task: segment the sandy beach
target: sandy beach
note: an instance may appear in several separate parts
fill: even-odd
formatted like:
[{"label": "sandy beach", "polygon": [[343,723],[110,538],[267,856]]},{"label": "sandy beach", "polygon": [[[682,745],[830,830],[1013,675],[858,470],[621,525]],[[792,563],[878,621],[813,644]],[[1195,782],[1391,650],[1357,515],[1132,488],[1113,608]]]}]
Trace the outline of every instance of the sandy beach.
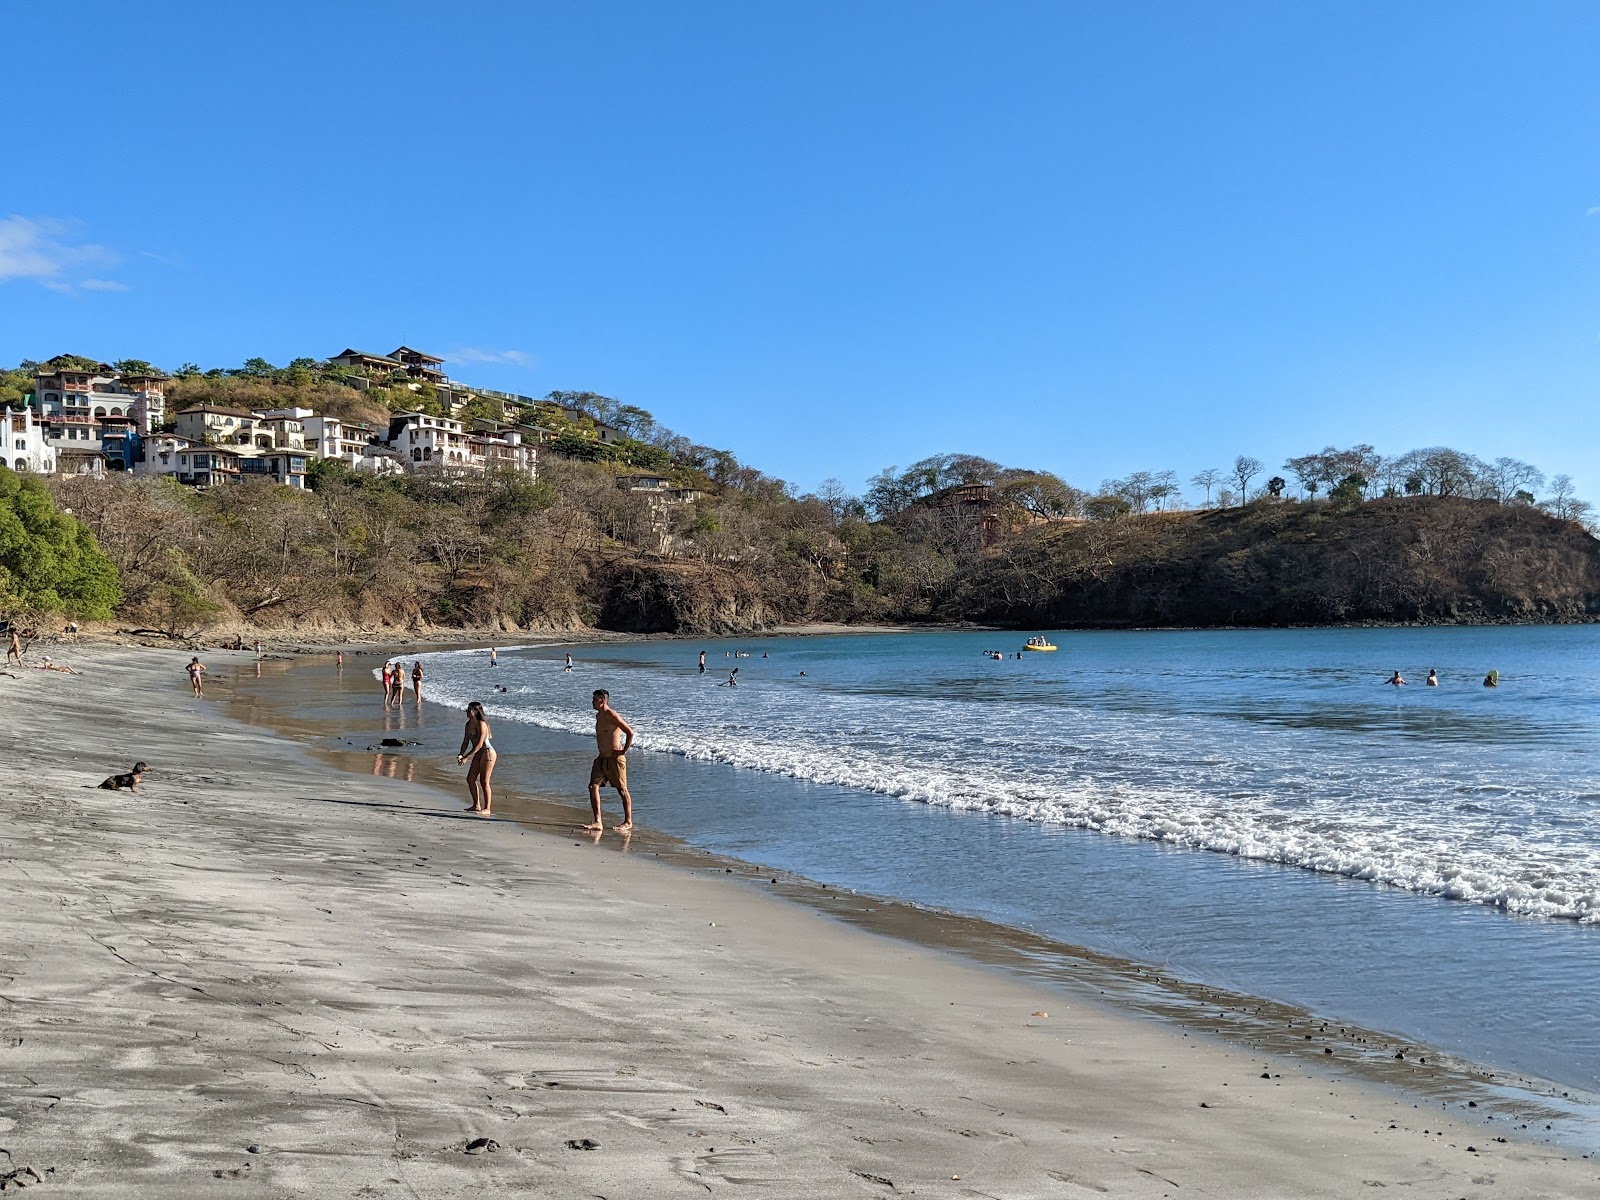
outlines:
[{"label": "sandy beach", "polygon": [[[65,656],[83,675],[28,671],[0,683],[11,767],[0,780],[6,918],[0,927],[0,1188],[79,1197],[443,1197],[487,1194],[624,1197],[746,1193],[782,1196],[1594,1196],[1600,1188],[1596,1162],[1416,1097],[1132,1015],[941,953],[861,930],[733,879],[461,812],[464,796],[331,771],[295,743],[187,695],[180,652],[96,647]],[[94,788],[138,758],[154,769],[136,794]]]}]

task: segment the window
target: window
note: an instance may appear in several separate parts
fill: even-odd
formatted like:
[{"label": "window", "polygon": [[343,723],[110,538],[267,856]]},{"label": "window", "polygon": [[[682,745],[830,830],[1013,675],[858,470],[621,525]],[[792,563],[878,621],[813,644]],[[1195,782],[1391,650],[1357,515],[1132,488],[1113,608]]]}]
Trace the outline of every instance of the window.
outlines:
[{"label": "window", "polygon": [[420,462],[422,459],[422,451],[417,448],[413,448],[412,453],[412,462]]}]

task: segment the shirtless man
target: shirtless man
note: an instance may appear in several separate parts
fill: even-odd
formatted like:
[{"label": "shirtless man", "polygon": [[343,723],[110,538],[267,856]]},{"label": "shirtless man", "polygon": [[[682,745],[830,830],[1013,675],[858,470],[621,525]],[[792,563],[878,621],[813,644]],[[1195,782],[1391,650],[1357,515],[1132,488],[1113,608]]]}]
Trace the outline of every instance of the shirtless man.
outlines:
[{"label": "shirtless man", "polygon": [[204,664],[196,656],[191,658],[191,662],[187,665],[186,670],[191,682],[194,696],[203,696],[203,677],[206,671]]},{"label": "shirtless man", "polygon": [[23,660],[23,648],[16,628],[13,626],[9,631],[9,642],[6,662],[21,665]]},{"label": "shirtless man", "polygon": [[596,714],[595,728],[598,754],[592,765],[588,788],[594,822],[584,827],[587,831],[604,832],[601,805],[601,787],[607,784],[615,788],[622,800],[624,812],[623,823],[615,827],[618,833],[630,833],[632,829],[632,800],[627,784],[626,754],[634,739],[634,730],[609,704],[609,693],[602,689],[593,692],[592,704]]}]

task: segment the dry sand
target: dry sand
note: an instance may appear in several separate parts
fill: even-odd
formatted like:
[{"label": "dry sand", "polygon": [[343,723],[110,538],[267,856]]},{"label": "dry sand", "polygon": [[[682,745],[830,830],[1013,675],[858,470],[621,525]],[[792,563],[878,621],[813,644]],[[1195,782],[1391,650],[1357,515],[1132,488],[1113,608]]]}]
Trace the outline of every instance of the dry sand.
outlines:
[{"label": "dry sand", "polygon": [[[75,655],[82,677],[30,672],[0,682],[9,766],[1,780],[0,1180],[74,1197],[449,1197],[493,1194],[615,1198],[746,1193],[791,1197],[1594,1196],[1600,1169],[1571,1150],[1494,1137],[1509,1132],[1288,1060],[1275,1061],[858,929],[723,878],[459,813],[456,798],[393,781],[328,773],[296,745],[187,696],[178,652],[94,649]],[[138,757],[156,769],[136,795],[91,789]]]}]

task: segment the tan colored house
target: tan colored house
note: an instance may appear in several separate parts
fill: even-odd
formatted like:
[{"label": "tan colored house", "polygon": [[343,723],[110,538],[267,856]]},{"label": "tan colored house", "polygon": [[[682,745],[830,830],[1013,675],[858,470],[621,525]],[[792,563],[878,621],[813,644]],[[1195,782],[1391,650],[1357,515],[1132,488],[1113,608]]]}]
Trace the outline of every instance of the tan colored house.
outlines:
[{"label": "tan colored house", "polygon": [[253,412],[203,405],[186,409],[178,413],[174,421],[174,433],[195,442],[224,446],[253,446],[257,417]]}]

